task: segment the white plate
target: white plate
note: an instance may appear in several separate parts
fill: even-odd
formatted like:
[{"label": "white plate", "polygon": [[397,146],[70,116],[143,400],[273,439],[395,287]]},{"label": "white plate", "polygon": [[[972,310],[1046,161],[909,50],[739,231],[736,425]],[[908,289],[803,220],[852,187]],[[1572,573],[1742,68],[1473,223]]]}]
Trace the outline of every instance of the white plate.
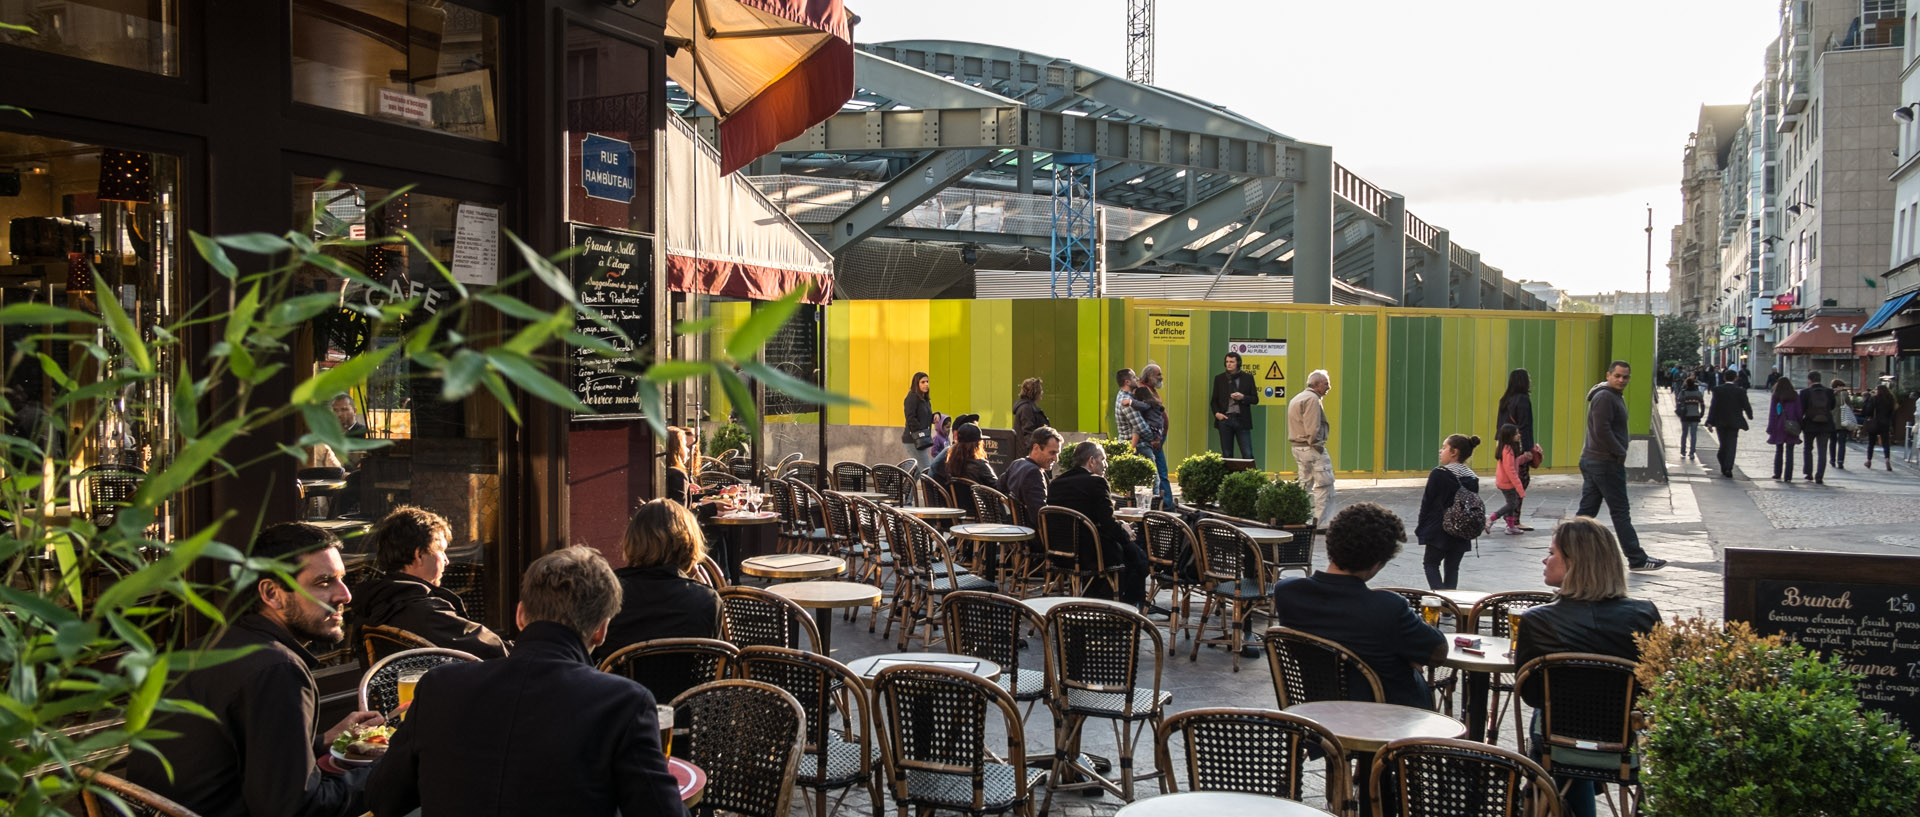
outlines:
[{"label": "white plate", "polygon": [[330,747],[329,751],[336,765],[345,768],[351,768],[368,766],[376,762],[379,758],[365,759],[351,759],[339,750]]}]

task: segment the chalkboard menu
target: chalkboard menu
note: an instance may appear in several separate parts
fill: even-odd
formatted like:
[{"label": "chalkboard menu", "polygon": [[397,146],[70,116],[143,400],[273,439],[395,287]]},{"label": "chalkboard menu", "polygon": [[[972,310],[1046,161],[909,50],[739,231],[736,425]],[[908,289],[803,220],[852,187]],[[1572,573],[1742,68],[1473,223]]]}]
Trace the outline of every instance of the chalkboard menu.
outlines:
[{"label": "chalkboard menu", "polygon": [[1795,551],[1729,549],[1726,554],[1726,618],[1748,622],[1762,635],[1785,633],[1789,639],[1837,659],[1848,670],[1863,676],[1856,688],[1864,705],[1885,711],[1899,720],[1911,735],[1920,736],[1920,557]]},{"label": "chalkboard menu", "polygon": [[[620,350],[648,349],[652,333],[652,237],[631,232],[575,225],[572,230],[572,244],[583,251],[571,259],[572,282],[583,307],[590,307],[625,334],[625,338],[582,315],[576,322],[576,332],[600,339]],[[594,410],[593,418],[622,418],[640,415],[636,368],[629,362],[599,357],[587,350],[575,348],[572,369],[572,387],[579,400]]]},{"label": "chalkboard menu", "polygon": [[[820,311],[817,306],[802,304],[763,349],[762,358],[767,365],[791,376],[819,387],[822,383],[822,369],[819,363]],[[802,414],[818,411],[821,407],[770,389],[765,392],[765,408],[763,414],[767,416]]]}]

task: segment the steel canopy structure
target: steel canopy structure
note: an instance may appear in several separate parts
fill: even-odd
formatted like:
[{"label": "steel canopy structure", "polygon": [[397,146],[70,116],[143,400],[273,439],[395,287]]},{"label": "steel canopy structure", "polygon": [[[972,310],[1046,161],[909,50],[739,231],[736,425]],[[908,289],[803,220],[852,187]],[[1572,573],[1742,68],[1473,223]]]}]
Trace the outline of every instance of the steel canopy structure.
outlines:
[{"label": "steel canopy structure", "polygon": [[[836,255],[837,285],[847,297],[924,297],[972,294],[974,268],[1046,270],[1051,236],[1045,224],[1022,214],[1051,207],[1056,155],[1091,155],[1099,205],[1106,211],[1105,270],[1171,274],[1288,277],[1294,302],[1540,310],[1547,305],[1407,209],[1406,199],[1339,166],[1329,146],[1301,142],[1206,100],[1121,78],[1059,58],[995,46],[954,41],[910,40],[857,45],[854,94],[841,112],[783,144],[745,169],[769,198]],[[695,124],[711,139],[715,122],[693,108]]]}]

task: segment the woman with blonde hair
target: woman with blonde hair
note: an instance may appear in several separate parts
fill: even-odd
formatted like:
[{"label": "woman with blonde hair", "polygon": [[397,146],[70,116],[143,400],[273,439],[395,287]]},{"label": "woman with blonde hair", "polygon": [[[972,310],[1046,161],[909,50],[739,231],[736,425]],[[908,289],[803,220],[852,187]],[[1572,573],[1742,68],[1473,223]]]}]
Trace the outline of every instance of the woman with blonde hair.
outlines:
[{"label": "woman with blonde hair", "polygon": [[647,640],[684,637],[717,638],[720,631],[721,601],[713,589],[688,577],[707,554],[705,540],[695,515],[677,502],[657,498],[642,504],[632,517],[622,541],[626,565],[614,571],[622,587],[622,607],[610,623],[606,640],[595,655],[596,662],[625,646]]},{"label": "woman with blonde hair", "polygon": [[[1556,528],[1544,566],[1544,583],[1557,589],[1555,601],[1523,611],[1515,643],[1515,663],[1521,667],[1544,655],[1570,652],[1595,653],[1637,661],[1639,654],[1634,635],[1650,632],[1660,621],[1660,612],[1652,602],[1627,597],[1627,562],[1612,532],[1590,517],[1577,517]],[[1576,780],[1565,794],[1571,813],[1585,817],[1595,815],[1593,784]],[[1543,688],[1536,675],[1519,691],[1523,701],[1535,708],[1535,736],[1539,732],[1538,709],[1544,702]]]},{"label": "woman with blonde hair", "polygon": [[697,465],[697,455],[691,430],[677,426],[669,426],[665,438],[665,450],[662,455],[665,461],[667,490],[665,496],[691,508],[702,489],[694,482],[693,475]]}]

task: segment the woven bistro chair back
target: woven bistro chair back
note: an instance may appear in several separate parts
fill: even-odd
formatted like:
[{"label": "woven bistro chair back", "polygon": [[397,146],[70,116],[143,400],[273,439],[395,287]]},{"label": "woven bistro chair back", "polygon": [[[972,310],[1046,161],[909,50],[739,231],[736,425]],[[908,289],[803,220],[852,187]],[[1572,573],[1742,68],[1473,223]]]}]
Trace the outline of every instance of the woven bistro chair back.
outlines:
[{"label": "woven bistro chair back", "polygon": [[796,533],[801,549],[813,552],[834,553],[843,543],[836,533],[829,518],[829,510],[823,495],[819,490],[800,481],[789,479],[789,484],[793,490],[795,510],[800,526]]},{"label": "woven bistro chair back", "polygon": [[1419,613],[1426,600],[1437,601],[1442,614],[1453,615],[1458,626],[1463,627],[1468,623],[1466,616],[1456,603],[1432,591],[1407,587],[1386,586],[1373,588],[1396,593],[1406,599],[1410,608]]},{"label": "woven bistro chair back", "polygon": [[1023,655],[1019,647],[1023,632],[1043,632],[1045,621],[1018,600],[1002,594],[977,591],[956,591],[945,596],[943,609],[948,650],[955,653],[989,660],[999,665],[1003,670],[996,682],[1018,702],[1035,702],[1045,698],[1046,684],[1043,660],[1038,668],[1029,657],[1022,666]]},{"label": "woven bistro chair back", "polygon": [[729,583],[723,567],[709,554],[703,556],[700,562],[695,564],[690,578],[700,583],[717,590],[727,587]]},{"label": "woven bistro chair back", "polygon": [[1409,738],[1391,741],[1376,755],[1369,773],[1367,792],[1373,816],[1382,817],[1508,817],[1519,815],[1565,817],[1565,806],[1551,777],[1539,765],[1517,753],[1484,743],[1453,739]]},{"label": "woven bistro chair back", "polygon": [[375,711],[389,717],[399,706],[399,680],[401,675],[413,671],[427,671],[446,664],[467,661],[480,661],[478,657],[466,652],[447,648],[430,647],[404,651],[390,655],[373,664],[363,675],[358,688],[358,708],[363,711]]},{"label": "woven bistro chair back", "polygon": [[757,468],[752,457],[744,455],[737,455],[728,459],[728,471],[734,478],[742,483],[753,483],[757,476]]},{"label": "woven bistro chair back", "polygon": [[914,504],[930,507],[951,507],[953,503],[950,495],[946,488],[937,480],[925,473],[919,473],[914,478],[915,499]]},{"label": "woven bistro chair back", "polygon": [[634,643],[618,649],[599,663],[599,670],[630,678],[648,688],[659,701],[669,700],[696,686],[725,678],[740,652],[733,644],[719,639],[697,638],[663,638]]},{"label": "woven bistro chair back", "polygon": [[851,461],[833,463],[831,470],[832,477],[831,488],[838,491],[867,491],[871,480],[871,469],[863,463]]},{"label": "woven bistro chair back", "polygon": [[[1266,608],[1270,601],[1270,588],[1264,562],[1253,540],[1238,528],[1219,520],[1207,519],[1197,525],[1195,560],[1201,590],[1208,602],[1195,631],[1189,660],[1196,660],[1202,643],[1227,647],[1233,671],[1238,672],[1242,647],[1248,632],[1250,617],[1256,609]],[[1210,639],[1205,635],[1209,626],[1219,627],[1219,636]]]},{"label": "woven bistro chair back", "polygon": [[719,591],[722,607],[722,637],[737,647],[770,646],[817,651],[821,642],[817,626],[807,611],[791,600],[758,588],[732,585]]},{"label": "woven bistro chair back", "polygon": [[740,651],[737,675],[743,679],[771,684],[791,694],[800,704],[806,717],[805,734],[797,783],[816,792],[816,815],[828,815],[828,792],[862,784],[877,808],[881,802],[875,773],[870,704],[861,679],[842,664],[827,657],[784,648],[757,646]]},{"label": "woven bistro chair back", "polygon": [[1351,700],[1385,702],[1383,687],[1375,671],[1350,650],[1334,641],[1287,627],[1272,627],[1266,633],[1269,662],[1279,708],[1284,709],[1301,703]]},{"label": "woven bistro chair back", "polygon": [[1553,602],[1553,593],[1538,591],[1504,591],[1490,594],[1473,605],[1468,612],[1468,628],[1463,628],[1463,632],[1479,632],[1483,630],[1490,635],[1510,638],[1512,633],[1508,615]]},{"label": "woven bistro chair back", "polygon": [[[1085,776],[1078,782],[1051,785],[1041,812],[1048,813],[1054,793],[1075,788],[1101,788],[1127,802],[1134,800],[1136,780],[1165,777],[1158,771],[1136,777],[1133,760],[1139,736],[1156,734],[1172,695],[1162,690],[1162,662],[1165,645],[1158,627],[1138,612],[1106,603],[1088,601],[1063,603],[1051,609],[1046,616],[1045,636],[1048,700],[1056,719],[1055,773]],[[1086,723],[1095,718],[1112,722],[1119,757],[1113,765],[1119,779],[1115,781],[1084,762],[1080,747]],[[1151,680],[1143,679],[1142,645],[1151,647],[1144,653],[1151,662]]]},{"label": "woven bistro chair back", "polygon": [[871,491],[887,494],[887,501],[897,505],[907,504],[912,494],[913,476],[896,464],[882,463],[871,466]]},{"label": "woven bistro chair back", "polygon": [[[1350,805],[1349,766],[1345,750],[1335,735],[1313,720],[1273,710],[1250,708],[1204,708],[1185,711],[1169,717],[1156,732],[1157,766],[1169,775],[1171,787],[1185,786],[1189,791],[1234,792],[1303,801],[1307,768],[1312,759],[1325,759],[1325,790],[1329,795],[1329,810],[1346,814]],[[1176,761],[1173,750],[1176,740],[1184,749]]]},{"label": "woven bistro chair back", "polygon": [[404,651],[436,647],[433,643],[425,638],[398,627],[383,625],[370,625],[361,628],[361,640],[366,656],[367,665],[372,666],[387,657]]},{"label": "woven bistro chair back", "polygon": [[[723,473],[729,471],[726,462],[721,458],[702,455],[697,457],[697,473],[719,472]],[[723,456],[733,456],[733,451],[723,452]]]},{"label": "woven bistro chair back", "polygon": [[1039,509],[1038,529],[1046,559],[1047,592],[1083,597],[1095,581],[1105,580],[1117,594],[1122,564],[1107,565],[1097,530],[1089,518],[1077,511],[1065,507],[1049,506]]},{"label": "woven bistro chair back", "polygon": [[123,813],[104,793],[109,793],[130,808],[134,817],[199,817],[198,813],[157,793],[119,777],[103,772],[83,772],[87,785],[81,795],[86,817],[120,817]]},{"label": "woven bistro chair back", "polygon": [[[1033,814],[1032,788],[1047,773],[1026,767],[1024,727],[1011,697],[992,682],[971,673],[941,667],[902,665],[883,669],[872,681],[874,712],[888,787],[901,814],[911,808],[923,815],[937,809],[979,815],[1011,812],[1029,817]],[[1004,724],[1005,746],[996,748],[988,745],[995,713]]]},{"label": "woven bistro chair back", "polygon": [[826,530],[835,538],[839,550],[845,553],[851,551],[851,545],[860,541],[859,531],[852,507],[852,499],[835,490],[821,492],[823,515]]},{"label": "woven bistro chair back", "polygon": [[820,466],[817,462],[806,460],[797,460],[787,465],[783,478],[795,479],[811,487],[819,488],[820,482]]},{"label": "woven bistro chair back", "polygon": [[677,722],[687,723],[687,737],[675,740],[673,756],[684,758],[708,773],[707,784],[692,814],[707,815],[724,812],[749,817],[786,817],[805,739],[806,713],[793,695],[769,683],[731,679],[711,682],[692,688],[672,700]]},{"label": "woven bistro chair back", "polygon": [[703,487],[722,487],[742,484],[742,480],[727,471],[704,471],[695,477],[696,484]]},{"label": "woven bistro chair back", "polygon": [[1182,630],[1190,628],[1188,617],[1192,591],[1198,584],[1195,538],[1193,531],[1177,514],[1161,511],[1147,511],[1142,520],[1149,567],[1149,579],[1153,585],[1148,592],[1148,598],[1156,598],[1161,590],[1169,591],[1178,618],[1169,623],[1170,641]]},{"label": "woven bistro chair back", "polygon": [[1011,499],[1006,495],[999,491],[987,486],[975,484],[971,487],[973,508],[976,520],[981,523],[998,524],[1017,524]]},{"label": "woven bistro chair back", "polygon": [[895,558],[889,550],[886,524],[879,504],[859,497],[850,497],[850,509],[855,537],[863,554],[862,566],[856,576],[860,580],[883,587],[883,572],[895,564]]},{"label": "woven bistro chair back", "polygon": [[[1583,780],[1619,786],[1619,814],[1637,813],[1639,765],[1633,742],[1633,709],[1641,690],[1636,675],[1636,661],[1592,653],[1555,653],[1536,658],[1518,670],[1515,687],[1536,683],[1541,685],[1543,705],[1540,709],[1541,732],[1530,756],[1541,756],[1544,769],[1557,780]],[[1533,741],[1517,714],[1514,720],[1522,748]],[[1519,697],[1513,698],[1517,710]]]}]

